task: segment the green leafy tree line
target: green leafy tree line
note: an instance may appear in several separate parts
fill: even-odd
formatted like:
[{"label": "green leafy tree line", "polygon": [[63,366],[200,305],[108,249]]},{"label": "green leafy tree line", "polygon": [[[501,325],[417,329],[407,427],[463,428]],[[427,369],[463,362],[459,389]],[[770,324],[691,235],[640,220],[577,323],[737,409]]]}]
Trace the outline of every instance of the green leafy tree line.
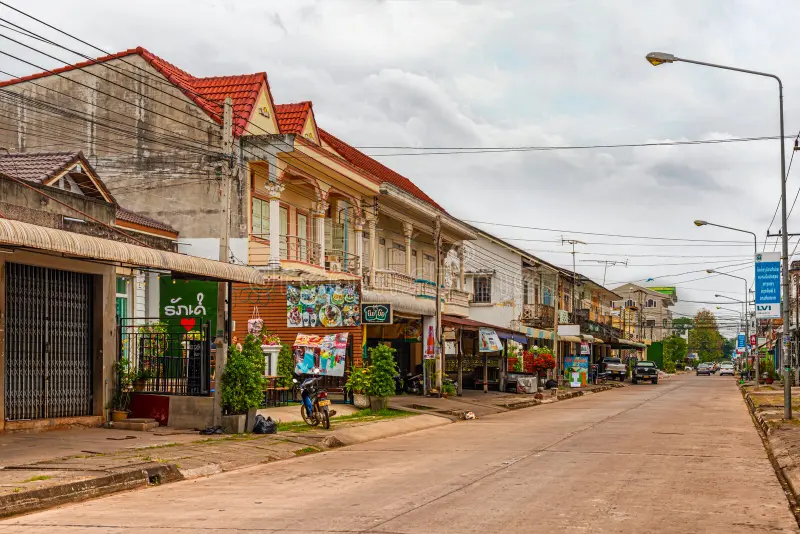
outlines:
[{"label": "green leafy tree line", "polygon": [[720,334],[716,318],[711,311],[703,309],[697,312],[693,321],[692,327],[689,331],[688,342],[688,348],[689,352],[697,353],[700,362],[707,362],[717,360],[722,358],[724,354],[723,349],[725,345],[725,338]]}]

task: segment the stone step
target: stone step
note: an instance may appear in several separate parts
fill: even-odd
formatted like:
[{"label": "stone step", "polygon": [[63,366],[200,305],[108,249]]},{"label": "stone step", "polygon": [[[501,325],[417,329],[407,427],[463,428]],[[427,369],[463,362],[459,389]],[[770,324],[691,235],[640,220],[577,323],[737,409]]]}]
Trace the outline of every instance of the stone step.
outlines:
[{"label": "stone step", "polygon": [[129,418],[120,422],[114,422],[113,427],[117,429],[136,431],[147,431],[159,427],[159,423],[155,419],[149,418]]}]

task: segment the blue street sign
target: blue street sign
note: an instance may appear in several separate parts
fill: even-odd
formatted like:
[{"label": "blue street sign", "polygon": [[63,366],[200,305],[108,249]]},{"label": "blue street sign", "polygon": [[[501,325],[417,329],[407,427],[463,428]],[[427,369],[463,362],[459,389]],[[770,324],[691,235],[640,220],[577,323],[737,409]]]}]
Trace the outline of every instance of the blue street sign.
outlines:
[{"label": "blue street sign", "polygon": [[745,345],[745,335],[744,333],[740,333],[737,337],[737,348],[742,349],[744,349]]},{"label": "blue street sign", "polygon": [[756,318],[781,318],[780,263],[780,253],[761,253],[756,255],[755,262],[755,294]]}]

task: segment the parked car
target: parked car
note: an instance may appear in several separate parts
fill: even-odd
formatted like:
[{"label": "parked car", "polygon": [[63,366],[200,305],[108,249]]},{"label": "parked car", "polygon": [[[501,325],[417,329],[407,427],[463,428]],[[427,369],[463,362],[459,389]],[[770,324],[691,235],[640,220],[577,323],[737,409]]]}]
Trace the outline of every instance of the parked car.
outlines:
[{"label": "parked car", "polygon": [[726,375],[735,376],[735,369],[733,364],[728,362],[724,362],[720,364],[719,371],[720,376]]},{"label": "parked car", "polygon": [[702,374],[702,375],[706,375],[710,376],[712,374],[712,370],[713,366],[711,364],[707,363],[704,362],[699,364],[696,370],[696,375],[698,376]]},{"label": "parked car", "polygon": [[658,369],[655,363],[651,361],[637,361],[633,370],[632,383],[636,384],[640,381],[649,380],[654,384],[658,384]]},{"label": "parked car", "polygon": [[620,358],[605,358],[603,361],[603,371],[605,372],[608,379],[617,379],[623,382],[627,376],[627,368]]},{"label": "parked car", "polygon": [[684,370],[686,371],[690,371],[695,370],[692,367],[687,365]]}]

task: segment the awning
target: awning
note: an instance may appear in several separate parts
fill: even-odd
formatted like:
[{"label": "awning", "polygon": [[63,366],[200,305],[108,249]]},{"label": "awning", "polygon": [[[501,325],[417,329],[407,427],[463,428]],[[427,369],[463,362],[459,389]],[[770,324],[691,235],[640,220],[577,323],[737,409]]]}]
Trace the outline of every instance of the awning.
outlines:
[{"label": "awning", "polygon": [[472,330],[476,331],[482,328],[488,328],[493,329],[500,335],[501,332],[506,333],[514,333],[509,329],[469,319],[446,314],[442,314],[442,323],[449,325],[459,326],[467,330]]},{"label": "awning", "polygon": [[619,349],[638,348],[642,349],[646,348],[646,344],[637,342],[630,340],[619,338],[612,338],[609,343],[612,348]]},{"label": "awning", "polygon": [[579,337],[584,341],[592,343],[595,342],[595,338],[591,335],[587,334],[581,334]]},{"label": "awning", "polygon": [[604,344],[605,342],[604,340],[598,337],[594,337],[593,343],[598,344]]},{"label": "awning", "polygon": [[195,276],[207,280],[233,281],[258,285],[264,285],[264,275],[251,267],[229,264],[207,259],[130,244],[31,224],[9,219],[0,219],[0,245],[14,246],[29,249],[61,253],[66,257],[83,258],[118,264],[125,267],[143,267]]},{"label": "awning", "polygon": [[511,339],[521,344],[528,345],[528,339],[525,335],[501,331],[497,331],[498,337],[502,339]]},{"label": "awning", "polygon": [[564,335],[558,337],[559,340],[568,342],[581,343],[583,340],[578,336],[574,336]]},{"label": "awning", "polygon": [[520,332],[530,338],[538,339],[553,340],[555,337],[552,331],[544,330],[536,328],[530,327],[521,326],[519,330]]}]

